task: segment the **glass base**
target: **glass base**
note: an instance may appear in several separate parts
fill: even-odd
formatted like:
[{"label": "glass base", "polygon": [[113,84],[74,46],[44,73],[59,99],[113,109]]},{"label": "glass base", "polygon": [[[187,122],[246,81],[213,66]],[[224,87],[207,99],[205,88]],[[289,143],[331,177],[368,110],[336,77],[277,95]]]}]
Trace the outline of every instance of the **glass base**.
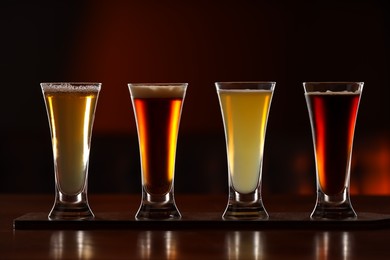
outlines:
[{"label": "glass base", "polygon": [[171,192],[167,194],[159,196],[160,195],[150,195],[143,191],[143,193],[141,205],[135,217],[136,220],[176,220],[181,219],[181,215],[176,205],[173,197],[173,193]]},{"label": "glass base", "polygon": [[48,216],[48,220],[82,220],[93,219],[94,215],[92,211],[89,206],[86,194],[83,192],[79,194],[75,195],[65,195],[61,192],[57,191],[54,205]]},{"label": "glass base", "polygon": [[310,217],[314,220],[341,220],[356,219],[357,215],[352,206],[350,200],[347,190],[346,189],[343,193],[336,195],[329,196],[325,194],[318,190],[317,198],[317,202],[315,207]]},{"label": "glass base", "polygon": [[228,204],[222,217],[223,220],[268,220],[269,216],[263,205],[261,197],[258,192],[254,192],[250,194],[241,194],[231,189],[230,191]]},{"label": "glass base", "polygon": [[174,204],[158,205],[160,206],[154,205],[142,204],[139,209],[135,217],[137,221],[138,220],[174,220],[181,219],[181,215],[177,208]]},{"label": "glass base", "polygon": [[48,216],[49,220],[80,220],[93,219],[94,215],[91,210],[88,204],[86,203],[71,204],[55,203],[55,204]]}]

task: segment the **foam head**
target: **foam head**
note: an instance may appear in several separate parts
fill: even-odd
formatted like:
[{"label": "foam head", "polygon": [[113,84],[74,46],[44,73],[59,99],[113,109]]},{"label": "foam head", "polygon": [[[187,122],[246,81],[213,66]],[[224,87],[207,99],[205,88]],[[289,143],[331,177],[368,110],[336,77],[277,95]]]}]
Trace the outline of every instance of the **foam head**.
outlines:
[{"label": "foam head", "polygon": [[166,84],[128,84],[131,96],[134,98],[183,98],[185,94],[188,83],[174,83],[170,84],[168,83]]},{"label": "foam head", "polygon": [[101,88],[101,83],[76,83],[61,82],[57,83],[41,83],[41,87],[44,92],[99,92]]}]

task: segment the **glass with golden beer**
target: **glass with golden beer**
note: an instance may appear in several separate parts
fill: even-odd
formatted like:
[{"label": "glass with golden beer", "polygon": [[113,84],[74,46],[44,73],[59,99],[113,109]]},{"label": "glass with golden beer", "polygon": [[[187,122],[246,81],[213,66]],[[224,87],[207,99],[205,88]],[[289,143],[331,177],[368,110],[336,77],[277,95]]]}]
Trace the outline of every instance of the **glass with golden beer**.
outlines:
[{"label": "glass with golden beer", "polygon": [[137,127],[141,162],[142,178],[142,201],[139,209],[135,216],[137,220],[161,219],[165,220],[176,219],[180,219],[181,215],[176,206],[174,198],[174,176],[177,139],[182,108],[187,87],[187,83],[172,83],[163,84],[128,84],[135,115]]},{"label": "glass with golden beer", "polygon": [[310,118],[316,163],[316,168],[317,198],[316,205],[311,215],[312,219],[352,219],[357,217],[357,216],[351,204],[349,191],[350,175],[350,171],[355,125],[363,86],[363,82],[304,82],[304,88],[305,96]]},{"label": "glass with golden beer", "polygon": [[88,169],[90,149],[91,135],[97,101],[101,87],[101,83],[41,83],[46,108],[49,121],[52,143],[54,161],[55,181],[55,200],[54,205],[48,217],[50,220],[73,219],[77,220],[93,218],[94,216],[89,206],[87,198],[87,191]]},{"label": "glass with golden beer", "polygon": [[245,220],[268,219],[268,214],[263,205],[261,193],[261,183],[263,154],[267,121],[274,89],[276,82],[216,82],[216,87],[223,119],[225,133],[227,152],[228,167],[229,199],[226,209],[222,217],[226,220]]}]

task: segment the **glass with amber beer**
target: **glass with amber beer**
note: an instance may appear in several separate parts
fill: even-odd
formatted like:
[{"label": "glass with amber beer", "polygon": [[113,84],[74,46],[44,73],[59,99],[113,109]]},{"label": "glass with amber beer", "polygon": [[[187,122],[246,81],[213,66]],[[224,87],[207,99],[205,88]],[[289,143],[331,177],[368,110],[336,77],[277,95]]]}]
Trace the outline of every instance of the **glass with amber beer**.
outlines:
[{"label": "glass with amber beer", "polygon": [[135,217],[138,220],[151,220],[156,219],[167,220],[180,219],[181,215],[177,208],[174,198],[174,176],[177,140],[182,108],[187,87],[187,83],[172,83],[132,84],[128,84],[136,120],[140,153],[142,184],[142,199],[140,207]]},{"label": "glass with amber beer", "polygon": [[48,216],[49,220],[60,220],[67,219],[72,220],[89,219],[95,217],[89,206],[87,196],[88,169],[92,129],[94,120],[96,105],[101,87],[101,83],[41,83],[41,87],[43,94],[50,127],[54,162],[55,180],[55,200],[54,205]]},{"label": "glass with amber beer", "polygon": [[262,202],[261,189],[263,154],[268,116],[274,89],[276,82],[215,82],[221,110],[225,132],[228,166],[229,197],[227,206],[222,217],[225,220],[251,220],[268,219],[268,214]]},{"label": "glass with amber beer", "polygon": [[316,168],[317,199],[315,207],[311,215],[311,219],[353,219],[357,217],[350,200],[349,188],[350,184],[350,174],[352,151],[355,127],[356,120],[363,86],[363,82],[305,82],[303,84],[311,125],[315,156]]}]

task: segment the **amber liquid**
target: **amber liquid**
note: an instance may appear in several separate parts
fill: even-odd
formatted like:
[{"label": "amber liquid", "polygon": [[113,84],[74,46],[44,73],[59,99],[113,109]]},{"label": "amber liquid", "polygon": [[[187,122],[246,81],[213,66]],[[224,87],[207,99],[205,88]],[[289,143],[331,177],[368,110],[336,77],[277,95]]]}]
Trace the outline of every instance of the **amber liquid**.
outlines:
[{"label": "amber liquid", "polygon": [[48,91],[45,91],[45,98],[51,131],[57,186],[62,193],[68,195],[74,195],[79,193],[83,190],[85,183],[89,158],[91,133],[98,92],[91,92],[83,91],[75,92]]},{"label": "amber liquid", "polygon": [[327,195],[333,195],[340,194],[345,188],[349,179],[350,163],[355,125],[360,96],[359,94],[350,94],[341,92],[337,94],[324,93],[318,94],[314,93],[306,94],[306,98],[310,114],[314,140],[317,169],[317,176],[320,188]]},{"label": "amber liquid", "polygon": [[134,96],[133,100],[136,116],[138,132],[142,172],[142,179],[143,185],[147,192],[152,195],[163,195],[167,193],[171,190],[174,173],[177,138],[182,104],[183,98],[135,98]]}]

